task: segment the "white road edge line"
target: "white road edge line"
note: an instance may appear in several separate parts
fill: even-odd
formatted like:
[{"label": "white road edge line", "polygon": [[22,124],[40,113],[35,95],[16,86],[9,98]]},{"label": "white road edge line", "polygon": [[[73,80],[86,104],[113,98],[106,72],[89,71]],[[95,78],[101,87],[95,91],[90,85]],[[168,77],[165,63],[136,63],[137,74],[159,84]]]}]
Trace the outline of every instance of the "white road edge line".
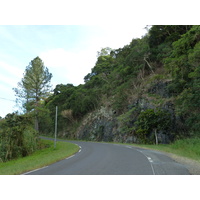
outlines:
[{"label": "white road edge line", "polygon": [[66,160],[71,158],[75,156],[76,155],[73,155],[67,158],[66,159]]},{"label": "white road edge line", "polygon": [[[74,145],[76,145],[80,148],[78,152],[79,154],[81,152],[81,148],[83,148],[77,144]],[[69,156],[69,158],[70,158],[70,157]]]},{"label": "white road edge line", "polygon": [[47,166],[40,168],[24,173],[20,175],[26,175],[33,172],[43,169],[49,167]]},{"label": "white road edge line", "polygon": [[81,148],[83,147],[79,146],[80,150],[79,148],[79,154],[81,152]]},{"label": "white road edge line", "polygon": [[[33,172],[43,169],[49,167],[47,166],[40,168],[24,173],[20,175],[26,175]],[[73,155],[67,158],[66,159],[66,160],[71,158],[75,156],[76,155]],[[80,150],[78,151],[81,152],[81,146],[78,145],[77,144],[75,145],[79,146]]]}]

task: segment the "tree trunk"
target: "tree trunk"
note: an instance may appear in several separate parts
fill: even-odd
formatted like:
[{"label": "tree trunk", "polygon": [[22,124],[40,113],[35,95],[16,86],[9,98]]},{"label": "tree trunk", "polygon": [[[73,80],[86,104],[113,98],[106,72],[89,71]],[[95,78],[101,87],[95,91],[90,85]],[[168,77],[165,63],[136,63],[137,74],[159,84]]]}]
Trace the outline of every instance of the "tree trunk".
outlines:
[{"label": "tree trunk", "polygon": [[35,113],[35,129],[38,133],[39,132],[39,128],[38,115],[38,109],[37,111],[38,107],[38,102],[39,100],[37,96],[36,95],[36,100]]},{"label": "tree trunk", "polygon": [[145,63],[146,62],[153,74],[155,74],[151,66],[148,61],[147,61],[145,57],[144,58]]},{"label": "tree trunk", "polygon": [[39,127],[38,118],[38,114],[36,110],[35,123],[35,129],[38,133],[39,131]]}]

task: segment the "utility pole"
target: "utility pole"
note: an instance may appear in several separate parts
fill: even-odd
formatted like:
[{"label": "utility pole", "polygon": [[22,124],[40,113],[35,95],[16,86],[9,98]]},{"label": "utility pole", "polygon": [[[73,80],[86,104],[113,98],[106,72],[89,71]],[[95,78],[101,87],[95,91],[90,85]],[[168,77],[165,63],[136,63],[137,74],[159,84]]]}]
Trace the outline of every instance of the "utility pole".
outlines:
[{"label": "utility pole", "polygon": [[55,137],[54,144],[54,148],[56,148],[56,144],[57,130],[57,116],[58,106],[56,106],[56,110],[55,121]]}]

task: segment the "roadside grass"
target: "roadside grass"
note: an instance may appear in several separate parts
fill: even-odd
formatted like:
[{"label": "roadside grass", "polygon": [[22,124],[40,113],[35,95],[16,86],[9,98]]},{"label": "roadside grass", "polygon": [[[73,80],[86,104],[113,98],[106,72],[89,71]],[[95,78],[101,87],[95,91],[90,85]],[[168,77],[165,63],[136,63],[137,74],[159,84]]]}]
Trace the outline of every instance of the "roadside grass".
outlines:
[{"label": "roadside grass", "polygon": [[39,168],[43,167],[73,155],[74,153],[78,152],[79,148],[77,145],[71,143],[58,141],[56,144],[56,148],[54,148],[54,143],[53,141],[45,140],[41,140],[45,145],[50,146],[44,149],[40,150],[39,150],[32,154],[32,155],[14,160],[9,161],[4,163],[0,163],[0,175],[15,175],[20,174]]},{"label": "roadside grass", "polygon": [[169,153],[175,154],[179,156],[185,157],[190,159],[195,160],[200,162],[200,138],[192,138],[188,139],[184,139],[178,140],[173,143],[169,144],[149,145],[143,145],[129,144],[138,147],[142,147],[150,149],[152,149]]}]

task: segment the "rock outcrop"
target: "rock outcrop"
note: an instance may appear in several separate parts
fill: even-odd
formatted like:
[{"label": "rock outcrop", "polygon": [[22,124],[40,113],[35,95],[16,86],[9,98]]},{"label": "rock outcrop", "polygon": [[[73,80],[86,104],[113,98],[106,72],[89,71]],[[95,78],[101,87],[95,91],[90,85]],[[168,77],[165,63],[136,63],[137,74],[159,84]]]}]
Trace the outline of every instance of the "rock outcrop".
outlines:
[{"label": "rock outcrop", "polygon": [[[122,133],[121,129],[123,128],[118,116],[117,116],[115,111],[113,111],[111,107],[105,106],[101,106],[101,108],[90,113],[82,120],[81,126],[77,129],[76,133],[76,137],[79,139],[99,141],[106,141],[125,142],[134,143],[138,141],[136,135],[129,133]],[[139,97],[133,100],[132,103],[127,106],[127,112],[134,108],[135,108],[131,115],[130,123],[134,124],[137,119],[139,112],[149,109],[155,109],[158,107],[163,110],[170,114],[171,120],[171,125],[168,131],[164,130],[160,130],[158,133],[158,139],[159,143],[168,143],[173,140],[173,133],[176,132],[177,126],[177,122],[178,118],[175,114],[174,104],[172,100],[170,99],[171,95],[167,88],[169,82],[165,81],[161,81],[154,83],[148,90],[147,88],[147,93],[145,93]],[[155,96],[152,97],[151,95],[157,95]]]}]

